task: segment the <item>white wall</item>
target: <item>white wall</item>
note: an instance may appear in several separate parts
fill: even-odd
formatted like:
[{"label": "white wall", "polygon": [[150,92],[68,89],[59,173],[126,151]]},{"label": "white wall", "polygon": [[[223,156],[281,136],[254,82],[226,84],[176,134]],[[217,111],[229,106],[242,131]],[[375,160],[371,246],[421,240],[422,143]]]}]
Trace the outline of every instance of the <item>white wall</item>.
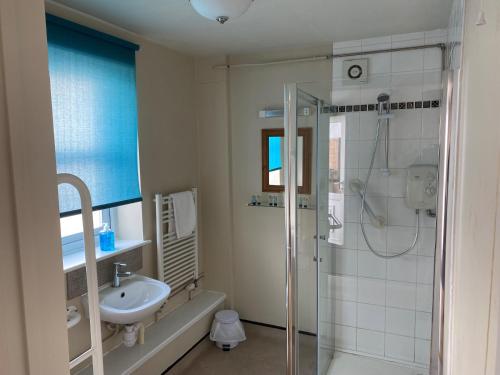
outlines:
[{"label": "white wall", "polygon": [[[283,128],[283,118],[260,119],[257,112],[267,107],[283,108],[284,83],[299,82],[301,87],[322,98],[328,99],[331,86],[331,61],[293,64],[252,68],[232,69],[230,73],[231,152],[233,221],[234,305],[243,318],[260,322],[285,326],[285,263],[284,240],[284,210],[280,208],[247,207],[252,195],[261,194],[261,128]],[[314,250],[315,212],[307,210],[299,210],[299,239],[302,251],[299,257],[299,290],[299,304],[300,328],[315,333],[315,269],[316,265],[313,261]],[[269,54],[264,58],[260,56],[246,56],[231,59],[235,62],[277,58]],[[301,119],[303,126],[313,126],[315,115],[308,119]],[[314,51],[296,51],[289,51],[288,56],[300,53],[308,55]],[[321,49],[321,52],[331,53],[331,49]],[[315,181],[311,183],[314,191]]]},{"label": "white wall", "polygon": [[54,144],[52,124],[43,2],[39,0],[0,1],[0,43],[1,47],[0,112],[0,146],[2,154],[0,160],[1,186],[1,224],[2,238],[0,270],[2,307],[0,314],[3,324],[3,332],[0,336],[0,372],[7,374],[63,374],[68,372],[68,345],[66,335],[64,292],[62,261],[57,251],[60,247]]},{"label": "white wall", "polygon": [[[446,373],[455,375],[470,374],[498,374],[498,338],[499,306],[498,279],[500,268],[499,262],[498,225],[500,162],[500,129],[498,125],[498,104],[500,100],[500,76],[497,72],[500,65],[500,3],[495,0],[471,0],[465,2],[465,31],[463,43],[463,58],[461,88],[461,106],[459,128],[457,183],[454,224],[452,242],[455,246],[449,250],[447,269],[453,273],[450,281],[450,297],[448,309],[450,320],[449,336],[447,341],[449,365]],[[476,22],[481,3],[484,3],[487,25],[477,26]]]}]

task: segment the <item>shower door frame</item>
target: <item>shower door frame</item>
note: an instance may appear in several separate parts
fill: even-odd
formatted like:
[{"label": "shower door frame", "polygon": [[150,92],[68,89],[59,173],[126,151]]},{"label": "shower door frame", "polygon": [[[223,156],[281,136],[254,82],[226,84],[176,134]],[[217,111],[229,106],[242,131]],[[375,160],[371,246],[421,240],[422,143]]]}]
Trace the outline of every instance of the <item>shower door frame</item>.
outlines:
[{"label": "shower door frame", "polygon": [[[298,133],[297,114],[297,105],[299,96],[310,104],[316,107],[316,139],[318,139],[318,128],[324,102],[316,97],[298,88],[296,83],[285,84],[284,91],[284,161],[285,169],[284,173],[285,187],[284,197],[286,238],[285,237],[286,261],[286,330],[287,356],[286,375],[299,375],[298,350],[298,302],[297,293],[298,289],[297,216],[297,138]],[[318,248],[319,244],[318,227],[318,204],[316,204],[315,241],[314,258],[316,262],[316,287],[319,287],[319,275]],[[316,369],[318,369],[319,359],[319,345],[316,339]],[[316,201],[319,196],[318,174],[316,174]],[[318,295],[316,295],[316,318],[318,313]],[[317,318],[316,325],[316,334],[319,335],[319,323]],[[315,163],[316,168],[318,159],[316,156]]]}]

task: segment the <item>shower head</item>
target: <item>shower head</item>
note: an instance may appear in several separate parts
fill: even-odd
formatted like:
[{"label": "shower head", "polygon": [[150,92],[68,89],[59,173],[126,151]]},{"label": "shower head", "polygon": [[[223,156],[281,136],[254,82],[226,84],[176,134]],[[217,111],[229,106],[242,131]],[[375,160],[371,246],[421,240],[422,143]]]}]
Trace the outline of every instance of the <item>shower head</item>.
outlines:
[{"label": "shower head", "polygon": [[378,95],[377,100],[379,103],[382,102],[388,102],[390,98],[389,94],[385,93],[382,93]]}]

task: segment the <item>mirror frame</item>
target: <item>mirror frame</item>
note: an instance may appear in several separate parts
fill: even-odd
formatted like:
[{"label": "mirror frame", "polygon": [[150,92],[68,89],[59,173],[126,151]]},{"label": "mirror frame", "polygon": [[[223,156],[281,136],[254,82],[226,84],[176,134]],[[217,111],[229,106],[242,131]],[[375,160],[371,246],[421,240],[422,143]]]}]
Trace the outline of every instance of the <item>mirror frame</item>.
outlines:
[{"label": "mirror frame", "polygon": [[[262,192],[284,192],[284,185],[269,185],[269,154],[268,150],[269,146],[269,137],[274,136],[284,137],[284,128],[274,128],[272,129],[262,129],[262,140],[261,144],[262,158]],[[312,127],[303,127],[298,129],[298,136],[303,138],[303,175],[302,177],[303,185],[298,187],[298,194],[311,194],[312,156]]]}]

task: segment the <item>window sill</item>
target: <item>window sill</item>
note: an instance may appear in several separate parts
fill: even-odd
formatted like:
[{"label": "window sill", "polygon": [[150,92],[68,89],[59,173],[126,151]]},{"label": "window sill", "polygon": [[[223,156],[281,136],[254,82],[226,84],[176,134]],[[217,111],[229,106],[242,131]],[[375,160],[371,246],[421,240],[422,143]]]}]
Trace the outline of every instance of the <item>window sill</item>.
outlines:
[{"label": "window sill", "polygon": [[[151,240],[115,240],[115,250],[111,251],[103,251],[98,247],[96,247],[96,261],[98,262],[111,257],[142,247],[151,243]],[[85,266],[85,255],[84,250],[67,255],[63,257],[63,265],[64,273],[67,273],[83,267]]]}]

